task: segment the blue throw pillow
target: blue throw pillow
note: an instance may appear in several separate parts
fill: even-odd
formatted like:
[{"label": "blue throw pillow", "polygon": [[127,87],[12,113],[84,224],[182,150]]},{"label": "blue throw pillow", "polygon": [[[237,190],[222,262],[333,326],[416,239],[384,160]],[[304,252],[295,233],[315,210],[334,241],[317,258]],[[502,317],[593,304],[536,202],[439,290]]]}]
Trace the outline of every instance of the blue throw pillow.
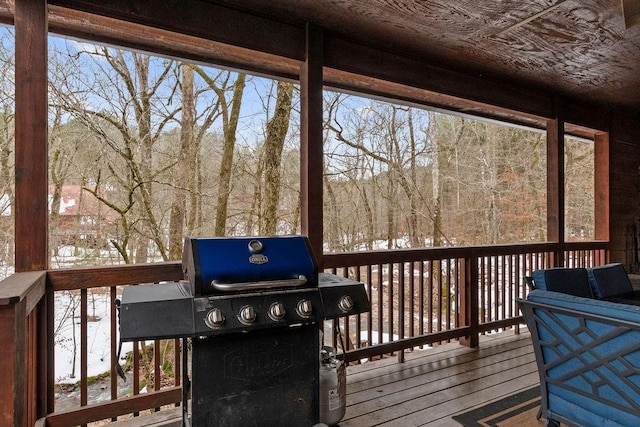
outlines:
[{"label": "blue throw pillow", "polygon": [[535,270],[533,273],[533,279],[536,289],[559,292],[571,295],[589,298],[594,297],[589,281],[586,268],[550,268],[552,269]]},{"label": "blue throw pillow", "polygon": [[625,293],[633,291],[633,287],[627,274],[622,264],[618,263],[614,263],[587,269],[588,276],[590,285],[596,298],[604,298],[619,294]]}]

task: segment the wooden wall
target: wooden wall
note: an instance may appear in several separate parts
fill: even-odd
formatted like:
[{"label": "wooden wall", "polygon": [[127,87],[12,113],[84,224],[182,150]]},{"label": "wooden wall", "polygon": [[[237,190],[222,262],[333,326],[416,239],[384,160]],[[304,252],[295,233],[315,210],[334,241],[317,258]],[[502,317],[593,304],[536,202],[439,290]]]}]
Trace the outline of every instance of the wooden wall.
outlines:
[{"label": "wooden wall", "polygon": [[628,272],[640,273],[638,246],[640,227],[640,118],[638,114],[634,116],[621,114],[613,117],[610,132],[610,227],[611,261],[625,263]]}]

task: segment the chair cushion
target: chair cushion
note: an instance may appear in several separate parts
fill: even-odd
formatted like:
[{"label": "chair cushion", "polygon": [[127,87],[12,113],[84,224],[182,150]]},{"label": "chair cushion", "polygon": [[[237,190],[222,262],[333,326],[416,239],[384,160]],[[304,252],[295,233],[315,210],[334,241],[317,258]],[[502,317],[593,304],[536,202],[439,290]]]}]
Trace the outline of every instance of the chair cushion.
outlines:
[{"label": "chair cushion", "polygon": [[587,268],[589,283],[596,298],[606,298],[615,295],[633,291],[633,287],[626,271],[621,263],[615,263],[602,266]]},{"label": "chair cushion", "polygon": [[591,298],[594,296],[589,281],[586,268],[550,268],[552,269],[535,270],[533,273],[533,280],[535,284],[535,288],[538,289],[559,292],[576,296]]}]

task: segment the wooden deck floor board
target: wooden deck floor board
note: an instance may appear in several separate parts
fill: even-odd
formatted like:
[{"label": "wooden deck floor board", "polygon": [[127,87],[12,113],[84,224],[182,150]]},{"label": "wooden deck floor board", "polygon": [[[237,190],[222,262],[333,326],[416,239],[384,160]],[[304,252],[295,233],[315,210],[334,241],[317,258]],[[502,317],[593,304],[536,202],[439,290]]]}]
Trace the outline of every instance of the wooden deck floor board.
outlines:
[{"label": "wooden deck floor board", "polygon": [[464,350],[452,351],[455,355],[448,355],[444,357],[442,353],[430,358],[421,358],[418,365],[415,360],[399,364],[391,365],[382,370],[368,371],[366,377],[355,380],[349,371],[348,388],[348,393],[354,396],[359,393],[366,392],[371,389],[398,381],[403,381],[409,378],[416,378],[417,376],[430,374],[435,375],[450,368],[456,368],[448,374],[457,374],[463,369],[471,370],[475,366],[479,367],[496,362],[495,358],[500,356],[506,351],[512,351],[512,357],[523,354],[531,353],[530,346],[525,342],[509,342],[502,347],[473,349],[464,348]]},{"label": "wooden deck floor board", "polygon": [[383,396],[401,394],[406,397],[421,393],[426,394],[433,390],[437,391],[449,387],[452,383],[463,384],[476,381],[494,374],[500,374],[507,370],[516,370],[523,366],[529,366],[534,359],[532,354],[525,353],[507,360],[502,360],[500,353],[490,358],[485,358],[480,361],[470,361],[463,365],[454,365],[447,368],[413,375],[410,371],[404,371],[407,375],[403,378],[395,378],[391,381],[366,390],[355,392],[348,389],[349,402],[350,406],[378,399]]},{"label": "wooden deck floor board", "polygon": [[451,416],[517,392],[538,385],[538,376],[529,334],[514,335],[510,333],[504,333],[498,338],[491,337],[483,339],[478,349],[469,349],[456,344],[448,344],[440,347],[438,352],[431,355],[407,353],[407,363],[398,363],[394,357],[390,362],[377,361],[369,362],[377,367],[364,371],[363,365],[349,367],[347,379],[347,413],[339,427],[400,426],[404,427],[423,425],[434,427],[441,425],[456,425]]}]

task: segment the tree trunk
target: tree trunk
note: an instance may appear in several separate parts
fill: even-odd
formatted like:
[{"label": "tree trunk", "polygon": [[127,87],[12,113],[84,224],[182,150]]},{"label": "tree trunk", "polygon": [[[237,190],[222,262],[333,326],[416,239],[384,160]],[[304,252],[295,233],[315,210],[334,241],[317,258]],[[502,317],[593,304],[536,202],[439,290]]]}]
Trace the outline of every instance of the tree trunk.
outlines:
[{"label": "tree trunk", "polygon": [[186,212],[187,191],[189,187],[190,170],[193,166],[193,131],[195,123],[194,82],[194,71],[187,63],[181,66],[182,74],[182,112],[180,138],[181,144],[176,170],[172,205],[170,215],[169,240],[169,260],[180,260],[182,252],[182,243]]},{"label": "tree trunk", "polygon": [[410,139],[410,148],[411,152],[410,159],[410,181],[414,187],[407,195],[409,199],[410,207],[408,222],[409,233],[411,248],[422,247],[425,243],[420,241],[418,230],[418,195],[415,187],[417,184],[417,170],[416,159],[418,154],[414,130],[412,109],[408,109],[408,124]]},{"label": "tree trunk", "polygon": [[277,85],[277,97],[275,109],[273,116],[269,121],[267,125],[267,134],[265,144],[264,158],[265,164],[264,168],[265,188],[264,194],[266,201],[262,215],[264,220],[264,228],[261,233],[267,235],[272,235],[277,234],[277,214],[280,192],[281,178],[280,173],[283,147],[286,135],[288,131],[292,104],[293,90],[293,84],[280,81]]},{"label": "tree trunk", "polygon": [[228,205],[230,193],[230,185],[236,138],[236,133],[243,93],[245,86],[246,74],[238,74],[234,87],[233,94],[230,113],[223,98],[221,101],[226,106],[223,106],[223,118],[224,122],[223,127],[224,143],[222,159],[219,176],[219,183],[214,234],[217,236],[222,236],[226,234],[226,224]]}]

